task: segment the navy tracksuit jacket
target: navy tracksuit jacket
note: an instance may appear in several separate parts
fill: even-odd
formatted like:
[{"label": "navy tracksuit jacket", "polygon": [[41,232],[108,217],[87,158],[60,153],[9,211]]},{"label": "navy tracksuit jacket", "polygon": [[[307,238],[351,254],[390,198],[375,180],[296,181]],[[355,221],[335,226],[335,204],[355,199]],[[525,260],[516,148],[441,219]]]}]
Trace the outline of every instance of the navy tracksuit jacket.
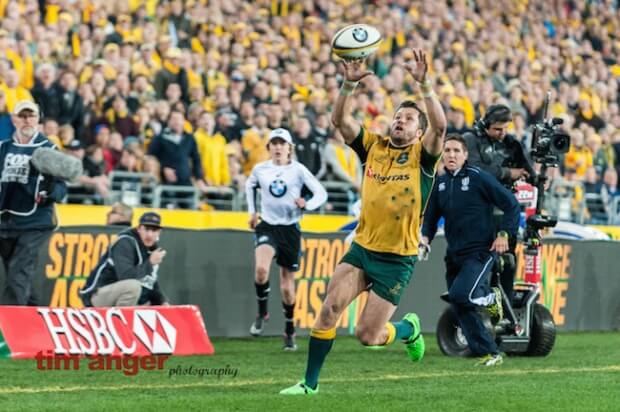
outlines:
[{"label": "navy tracksuit jacket", "polygon": [[512,236],[516,236],[520,211],[519,205],[514,195],[500,184],[492,175],[478,168],[466,164],[454,174],[448,172],[437,179],[425,213],[422,234],[432,240],[436,233],[438,220],[443,216],[445,220],[445,234],[448,245],[446,257],[446,279],[451,301],[471,350],[476,355],[483,355],[498,352],[497,346],[485,328],[475,308],[481,306],[486,306],[494,302],[494,296],[488,284],[488,277],[495,259],[495,253],[489,250],[496,236],[493,210],[496,206],[504,212],[503,220],[499,228]]}]

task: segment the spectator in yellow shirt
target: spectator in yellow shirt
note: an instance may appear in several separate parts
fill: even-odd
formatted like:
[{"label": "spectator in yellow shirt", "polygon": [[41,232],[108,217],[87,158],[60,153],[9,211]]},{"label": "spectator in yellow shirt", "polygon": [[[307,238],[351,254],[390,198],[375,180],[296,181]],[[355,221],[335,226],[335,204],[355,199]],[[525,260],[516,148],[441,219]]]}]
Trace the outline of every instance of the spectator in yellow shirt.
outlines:
[{"label": "spectator in yellow shirt", "polygon": [[229,170],[228,159],[226,151],[226,139],[219,133],[214,134],[215,122],[213,115],[204,110],[199,117],[198,122],[198,128],[194,134],[198,149],[201,158],[204,178],[208,186],[229,186],[231,182]]},{"label": "spectator in yellow shirt", "polygon": [[34,101],[34,100],[30,92],[24,87],[19,85],[19,75],[15,69],[11,69],[6,72],[5,81],[0,86],[4,93],[6,98],[6,104],[8,112],[12,112],[15,106],[16,102],[23,101],[23,100]]},{"label": "spectator in yellow shirt", "polygon": [[253,127],[245,131],[241,140],[242,149],[244,157],[243,168],[244,175],[249,175],[253,167],[258,163],[269,159],[269,154],[267,148],[268,139],[271,129],[268,125],[268,118],[264,113],[259,111],[255,114]]},{"label": "spectator in yellow shirt", "polygon": [[578,129],[571,130],[571,146],[569,151],[566,155],[564,163],[565,168],[574,170],[577,179],[582,180],[584,179],[586,170],[593,165],[593,160],[591,151],[584,143],[584,135],[582,131]]},{"label": "spectator in yellow shirt", "polygon": [[455,94],[450,99],[449,103],[451,108],[457,110],[461,111],[464,115],[467,126],[471,127],[475,119],[475,109],[473,104],[470,98],[467,93],[467,91],[463,82],[458,82],[455,87]]}]

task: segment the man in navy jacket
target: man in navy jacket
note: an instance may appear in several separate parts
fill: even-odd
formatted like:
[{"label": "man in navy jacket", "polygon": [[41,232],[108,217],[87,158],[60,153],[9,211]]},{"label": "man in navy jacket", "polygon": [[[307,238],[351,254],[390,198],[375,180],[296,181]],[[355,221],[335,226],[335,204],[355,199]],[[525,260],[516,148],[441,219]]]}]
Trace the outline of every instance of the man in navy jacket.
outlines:
[{"label": "man in navy jacket", "polygon": [[[160,161],[163,182],[167,185],[188,186],[193,186],[192,177],[197,188],[202,192],[207,191],[207,185],[204,179],[201,159],[194,136],[184,131],[185,118],[183,113],[178,111],[172,111],[168,123],[168,127],[163,130],[161,134],[155,137],[149,145],[148,153],[156,157]],[[179,200],[178,205],[182,207],[187,207],[185,201]],[[176,198],[181,199],[186,195],[178,194]]]},{"label": "man in navy jacket", "polygon": [[192,186],[192,176],[200,188],[204,185],[203,176],[202,163],[194,137],[190,134],[184,131],[184,125],[185,119],[183,113],[177,111],[173,111],[170,116],[167,128],[163,130],[161,134],[155,137],[150,144],[148,152],[156,157],[160,162],[162,170],[162,177],[164,182],[169,185]]},{"label": "man in navy jacket", "polygon": [[[436,233],[438,220],[443,216],[445,220],[445,234],[448,245],[446,257],[446,277],[450,301],[473,354],[481,357],[480,364],[487,366],[499,365],[503,362],[498,348],[491,335],[486,329],[478,312],[479,308],[496,305],[496,310],[501,314],[501,295],[490,288],[488,278],[496,256],[509,250],[508,237],[516,235],[520,211],[517,199],[490,174],[466,163],[467,155],[467,146],[465,140],[458,135],[450,135],[445,140],[443,157],[446,173],[437,179],[425,213],[422,231],[421,255],[430,250],[429,245]],[[499,233],[496,238],[493,211],[494,207],[501,209],[504,213]]]},{"label": "man in navy jacket", "polygon": [[35,103],[28,101],[17,102],[11,119],[16,129],[11,139],[0,141],[0,254],[4,264],[6,275],[5,286],[1,303],[9,305],[37,305],[36,298],[31,286],[37,267],[37,259],[40,250],[44,249],[57,223],[54,212],[54,203],[62,200],[66,193],[66,186],[63,181],[41,173],[32,166],[30,160],[34,151],[41,147],[55,148],[55,145],[38,131],[39,109]]}]

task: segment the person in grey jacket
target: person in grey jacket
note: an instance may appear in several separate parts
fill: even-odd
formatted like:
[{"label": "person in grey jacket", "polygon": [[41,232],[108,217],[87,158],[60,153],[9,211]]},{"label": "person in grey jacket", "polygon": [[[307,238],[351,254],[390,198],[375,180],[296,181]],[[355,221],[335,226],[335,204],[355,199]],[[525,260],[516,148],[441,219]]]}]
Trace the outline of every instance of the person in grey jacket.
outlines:
[{"label": "person in grey jacket", "polygon": [[484,117],[476,122],[474,129],[463,134],[469,155],[468,161],[470,165],[478,167],[494,176],[506,188],[511,189],[514,182],[522,178],[533,176],[535,172],[521,144],[514,136],[507,133],[508,126],[512,119],[512,112],[508,106],[497,104],[489,107]]},{"label": "person in grey jacket", "polygon": [[123,231],[102,257],[88,278],[84,288],[79,292],[85,306],[104,307],[110,306],[163,305],[169,304],[159,285],[158,278],[159,267],[167,252],[157,245],[161,232],[161,217],[157,214],[150,211],[141,216],[138,227]]}]

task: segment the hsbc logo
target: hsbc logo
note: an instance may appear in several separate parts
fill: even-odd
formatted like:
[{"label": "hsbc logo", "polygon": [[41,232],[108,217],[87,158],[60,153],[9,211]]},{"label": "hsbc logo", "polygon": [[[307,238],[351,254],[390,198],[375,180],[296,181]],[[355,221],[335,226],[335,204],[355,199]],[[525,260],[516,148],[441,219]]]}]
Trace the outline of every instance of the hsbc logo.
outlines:
[{"label": "hsbc logo", "polygon": [[173,325],[161,314],[154,310],[134,310],[133,333],[152,354],[172,354],[176,346],[176,338],[177,332]]},{"label": "hsbc logo", "polygon": [[117,308],[112,308],[105,310],[61,308],[37,308],[37,313],[42,317],[54,345],[54,354],[85,355],[108,355],[118,352],[124,355],[132,355],[137,351],[139,342],[152,354],[172,354],[176,347],[177,330],[161,313],[152,309],[134,309],[132,322],[131,326],[123,312]]}]

